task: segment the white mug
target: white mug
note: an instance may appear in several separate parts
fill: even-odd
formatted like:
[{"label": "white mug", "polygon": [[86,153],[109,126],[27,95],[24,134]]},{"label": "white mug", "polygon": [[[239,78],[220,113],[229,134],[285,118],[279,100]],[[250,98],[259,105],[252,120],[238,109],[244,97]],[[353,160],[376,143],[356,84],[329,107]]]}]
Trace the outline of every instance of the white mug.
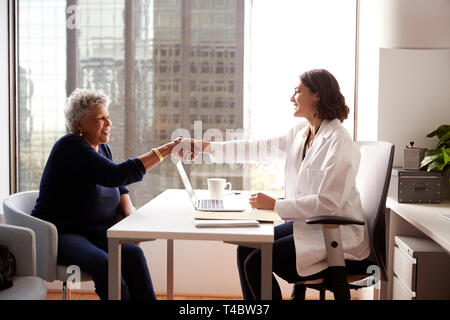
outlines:
[{"label": "white mug", "polygon": [[210,192],[211,199],[220,200],[222,199],[224,194],[224,190],[228,187],[227,191],[232,189],[232,185],[231,183],[226,181],[226,179],[222,178],[209,178],[208,180],[207,178],[209,192]]}]

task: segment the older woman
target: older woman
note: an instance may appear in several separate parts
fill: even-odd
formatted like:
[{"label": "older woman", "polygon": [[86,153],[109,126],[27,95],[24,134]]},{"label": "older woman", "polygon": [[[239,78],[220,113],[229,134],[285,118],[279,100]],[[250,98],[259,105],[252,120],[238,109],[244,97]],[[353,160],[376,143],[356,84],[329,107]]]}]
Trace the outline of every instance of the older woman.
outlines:
[{"label": "older woman", "polygon": [[[273,271],[291,284],[308,277],[320,273],[328,267],[322,232],[320,227],[305,224],[304,219],[317,215],[335,215],[355,218],[365,221],[358,191],[355,186],[355,179],[359,165],[360,155],[358,148],[341,124],[347,117],[349,111],[335,77],[326,70],[318,69],[303,73],[291,99],[293,106],[293,116],[305,118],[309,125],[297,125],[285,135],[272,139],[260,141],[240,141],[214,142],[188,140],[195,153],[201,151],[210,154],[214,162],[245,162],[252,161],[267,162],[276,157],[285,161],[285,198],[275,199],[263,193],[252,194],[249,201],[252,208],[275,210],[287,222],[275,227],[273,250]],[[260,269],[261,259],[260,250],[238,246],[238,268],[244,299],[258,299],[260,294]],[[367,227],[355,226],[341,226],[341,232],[345,259],[364,261],[355,265],[359,267],[365,264],[370,251]],[[274,276],[273,279],[273,299],[281,299],[281,290]],[[181,152],[183,156],[187,148],[183,140]],[[227,157],[226,150],[234,150],[231,158]],[[304,293],[305,288],[296,287]],[[263,149],[270,152],[258,152]]]},{"label": "older woman", "polygon": [[[107,143],[111,132],[112,124],[108,114],[109,98],[101,93],[86,89],[76,89],[68,98],[65,112],[66,124],[70,132],[55,143],[46,164],[41,181],[39,195],[32,215],[54,223],[58,230],[58,265],[78,265],[82,272],[91,276],[95,284],[95,290],[101,299],[107,299],[108,267],[108,247],[106,230],[115,223],[117,215],[126,216],[132,213],[133,207],[126,185],[143,180],[144,175],[163,160],[180,140],[165,144],[147,153],[120,163],[115,163]],[[123,267],[122,288],[122,299],[156,299],[145,257],[140,247],[135,244],[122,245],[122,263]]]}]

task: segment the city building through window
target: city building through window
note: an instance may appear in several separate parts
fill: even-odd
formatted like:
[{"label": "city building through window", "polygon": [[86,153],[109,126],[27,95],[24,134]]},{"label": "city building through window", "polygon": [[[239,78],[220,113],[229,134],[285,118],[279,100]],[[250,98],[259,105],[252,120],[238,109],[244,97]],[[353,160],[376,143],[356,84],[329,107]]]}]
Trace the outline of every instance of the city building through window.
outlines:
[{"label": "city building through window", "polygon": [[[107,0],[18,0],[19,85],[18,90],[18,191],[38,189],[44,166],[54,142],[66,133],[64,114],[65,98],[76,88],[89,88],[103,91],[112,98],[109,110],[113,126],[109,145],[116,163],[140,155],[176,137],[177,130],[184,129],[193,137],[201,138],[210,128],[222,133],[225,140],[227,132],[243,132],[246,137],[258,138],[288,130],[293,114],[289,99],[301,73],[312,68],[328,68],[338,79],[349,106],[353,109],[355,18],[355,1],[316,0],[299,0],[270,1],[256,0]],[[186,166],[196,188],[207,188],[206,178],[212,176],[228,177],[235,189],[273,190],[281,192],[283,171],[270,166],[194,164]],[[167,188],[181,188],[181,182],[171,161],[165,161],[146,176],[142,182],[130,186],[134,206],[140,206]]]}]

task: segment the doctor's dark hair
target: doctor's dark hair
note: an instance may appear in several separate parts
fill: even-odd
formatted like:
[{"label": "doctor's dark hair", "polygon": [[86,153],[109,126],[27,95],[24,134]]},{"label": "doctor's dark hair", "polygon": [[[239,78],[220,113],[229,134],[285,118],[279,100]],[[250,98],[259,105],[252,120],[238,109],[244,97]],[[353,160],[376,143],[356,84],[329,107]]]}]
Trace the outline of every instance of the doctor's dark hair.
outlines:
[{"label": "doctor's dark hair", "polygon": [[323,120],[329,120],[338,119],[342,122],[347,118],[350,110],[348,106],[346,105],[344,96],[341,94],[339,84],[333,75],[328,71],[324,69],[314,69],[303,73],[300,77],[301,82],[310,89],[312,93],[318,93],[319,99],[317,106],[317,117]]}]

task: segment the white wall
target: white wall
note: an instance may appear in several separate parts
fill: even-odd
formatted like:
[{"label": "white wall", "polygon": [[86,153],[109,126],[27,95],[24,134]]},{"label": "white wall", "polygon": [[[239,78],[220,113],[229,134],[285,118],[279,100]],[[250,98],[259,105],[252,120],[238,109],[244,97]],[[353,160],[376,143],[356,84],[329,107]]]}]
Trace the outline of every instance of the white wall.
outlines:
[{"label": "white wall", "polygon": [[[450,124],[450,0],[361,0],[361,8],[360,51],[360,88],[359,95],[360,125],[358,133],[358,140],[385,140],[394,143],[396,148],[394,165],[403,166],[403,147],[411,141],[415,141],[415,146],[428,148],[434,146],[436,139],[425,138],[426,135],[440,125]],[[362,299],[372,299],[371,292],[363,290],[363,294],[358,295]],[[369,21],[375,17],[379,17],[378,21]],[[379,29],[374,29],[373,25],[379,25]],[[372,124],[366,122],[372,120]]]},{"label": "white wall", "polygon": [[407,49],[390,49],[380,48],[379,108],[378,113],[378,139],[389,141],[395,144],[396,150],[394,160],[394,165],[403,166],[403,150],[410,141],[415,141],[415,147],[433,148],[438,138],[429,139],[424,136],[443,124],[450,124],[450,49],[421,50]]},{"label": "white wall", "polygon": [[0,224],[3,220],[3,205],[2,207],[3,198],[9,194],[9,110],[8,87],[8,47],[9,49],[8,40],[8,1],[1,1],[0,4]]},{"label": "white wall", "polygon": [[379,81],[378,139],[391,141],[396,145],[396,152],[393,165],[403,166],[403,149],[410,141],[414,141],[417,147],[433,148],[437,138],[431,139],[424,137],[440,125],[450,123],[450,0],[381,0],[381,21]]},{"label": "white wall", "polygon": [[381,47],[388,48],[434,49],[439,48],[450,48],[450,1],[446,0],[381,0]]}]

